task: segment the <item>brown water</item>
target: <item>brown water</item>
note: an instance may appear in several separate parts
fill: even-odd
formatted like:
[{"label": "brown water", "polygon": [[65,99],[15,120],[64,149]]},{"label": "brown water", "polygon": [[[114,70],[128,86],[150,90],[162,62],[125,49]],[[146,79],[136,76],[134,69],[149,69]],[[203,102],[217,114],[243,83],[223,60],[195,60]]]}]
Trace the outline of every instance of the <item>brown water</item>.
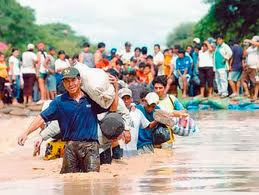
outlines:
[{"label": "brown water", "polygon": [[[118,169],[132,169],[132,172],[124,172],[124,174],[114,171],[107,175],[97,174],[89,174],[77,176],[69,175],[64,177],[55,175],[49,176],[35,176],[33,180],[28,180],[8,181],[0,183],[0,194],[25,194],[29,195],[36,194],[115,194],[209,194],[219,193],[222,194],[259,194],[259,112],[251,112],[223,111],[211,112],[206,111],[192,114],[198,122],[200,127],[200,133],[191,137],[178,137],[174,147],[173,152],[166,156],[161,157],[157,156],[143,156],[141,162],[133,161],[134,166],[120,165],[125,162],[118,163]],[[141,172],[134,176],[134,170],[138,168],[143,161],[148,161],[152,159],[152,164],[147,164],[148,170]],[[155,151],[159,153],[163,151]]]}]

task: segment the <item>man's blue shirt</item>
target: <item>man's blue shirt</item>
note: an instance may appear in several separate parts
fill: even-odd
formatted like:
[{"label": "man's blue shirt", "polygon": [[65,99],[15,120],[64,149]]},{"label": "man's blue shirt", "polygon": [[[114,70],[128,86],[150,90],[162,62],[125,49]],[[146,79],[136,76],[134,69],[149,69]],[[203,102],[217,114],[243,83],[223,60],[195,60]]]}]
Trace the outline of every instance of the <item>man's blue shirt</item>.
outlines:
[{"label": "man's blue shirt", "polygon": [[[137,147],[138,149],[144,146],[145,145],[153,144],[152,131],[152,129],[144,129],[140,128],[139,130],[138,137]],[[143,105],[137,105],[136,108],[140,110],[148,120],[150,122],[154,121],[154,117],[153,116],[155,111],[154,111],[150,113],[148,113],[145,109]],[[155,109],[155,110],[160,109],[158,106]]]},{"label": "man's blue shirt", "polygon": [[63,140],[84,141],[93,141],[98,140],[97,129],[97,114],[107,111],[107,110],[102,108],[96,103],[92,100],[86,95],[81,98],[78,102],[74,100],[70,97],[68,93],[64,93],[63,95],[57,97],[50,103],[49,107],[40,114],[42,118],[43,118],[45,122],[56,120],[58,120]]},{"label": "man's blue shirt", "polygon": [[191,64],[192,62],[190,57],[185,55],[183,58],[179,58],[179,56],[176,61],[176,68],[177,72],[178,70],[182,73],[180,74],[184,74],[184,71],[187,70],[188,70],[188,74],[191,74]]}]

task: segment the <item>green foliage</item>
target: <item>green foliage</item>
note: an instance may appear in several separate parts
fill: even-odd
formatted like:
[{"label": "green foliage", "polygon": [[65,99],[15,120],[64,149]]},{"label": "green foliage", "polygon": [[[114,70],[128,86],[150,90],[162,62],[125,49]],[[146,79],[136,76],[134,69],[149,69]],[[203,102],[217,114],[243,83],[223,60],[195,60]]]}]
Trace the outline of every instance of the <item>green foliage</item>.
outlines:
[{"label": "green foliage", "polygon": [[183,23],[181,24],[175,28],[172,32],[168,34],[166,42],[168,47],[172,47],[173,45],[178,44],[182,46],[187,46],[188,44],[192,44],[193,36],[193,28],[194,30],[195,23]]},{"label": "green foliage", "polygon": [[43,41],[46,45],[54,47],[58,50],[61,49],[65,50],[69,55],[72,55],[79,52],[81,50],[80,47],[82,43],[89,40],[83,36],[79,36],[72,30],[70,26],[65,24],[59,23],[40,25],[35,24],[35,16],[34,12],[31,8],[22,6],[14,0],[0,0],[0,41],[6,42],[8,44],[12,47],[17,47],[22,50],[25,50],[28,43],[32,43],[36,44]]},{"label": "green foliage", "polygon": [[259,32],[259,12],[256,10],[259,10],[259,0],[251,0],[247,1],[243,0],[207,0],[204,2],[212,4],[209,11],[206,16],[201,19],[196,25],[194,31],[195,36],[199,37],[203,40],[209,37],[214,36],[218,34],[223,34],[227,41],[234,38],[238,38],[241,40],[245,38],[250,38]]}]

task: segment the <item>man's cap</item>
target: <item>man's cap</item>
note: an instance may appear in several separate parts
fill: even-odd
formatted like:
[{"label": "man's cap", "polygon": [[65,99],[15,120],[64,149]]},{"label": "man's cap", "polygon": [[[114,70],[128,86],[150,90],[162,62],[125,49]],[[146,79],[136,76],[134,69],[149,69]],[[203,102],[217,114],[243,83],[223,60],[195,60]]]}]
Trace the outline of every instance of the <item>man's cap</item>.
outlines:
[{"label": "man's cap", "polygon": [[127,41],[125,44],[125,47],[131,47],[131,43]]},{"label": "man's cap", "polygon": [[253,36],[252,41],[258,42],[259,40],[259,36]]},{"label": "man's cap", "polygon": [[80,75],[79,71],[75,68],[74,67],[70,67],[65,69],[62,71],[62,80],[68,78],[74,78],[78,76],[80,76]]},{"label": "man's cap", "polygon": [[194,42],[198,44],[200,44],[200,42],[201,42],[199,38],[194,38],[193,41]]},{"label": "man's cap", "polygon": [[127,95],[131,97],[132,97],[132,91],[128,88],[123,88],[119,90],[118,94],[120,98],[122,98]]},{"label": "man's cap", "polygon": [[147,94],[145,98],[146,102],[147,100],[148,105],[154,104],[158,104],[159,102],[159,97],[155,92],[151,92]]},{"label": "man's cap", "polygon": [[30,44],[27,45],[27,49],[30,50],[34,49],[36,47],[34,45],[30,43]]}]

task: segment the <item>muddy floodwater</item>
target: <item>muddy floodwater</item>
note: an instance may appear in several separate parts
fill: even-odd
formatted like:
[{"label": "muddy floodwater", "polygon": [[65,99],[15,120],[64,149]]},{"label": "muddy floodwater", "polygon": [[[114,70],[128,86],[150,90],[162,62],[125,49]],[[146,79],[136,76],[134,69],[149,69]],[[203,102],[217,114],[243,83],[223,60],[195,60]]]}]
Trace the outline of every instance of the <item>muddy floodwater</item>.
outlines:
[{"label": "muddy floodwater", "polygon": [[[157,150],[154,155],[147,155],[114,162],[113,165],[103,166],[101,173],[78,174],[62,176],[58,174],[62,160],[53,161],[44,161],[39,157],[33,159],[31,158],[33,138],[25,147],[19,147],[13,144],[13,140],[6,140],[10,143],[2,146],[8,148],[4,152],[0,153],[0,195],[15,194],[37,195],[41,194],[48,195],[55,194],[59,195],[98,194],[109,194],[113,195],[120,194],[208,194],[259,194],[259,112],[217,111],[205,111],[191,114],[197,120],[201,131],[196,135],[189,137],[177,137],[174,147],[172,152]],[[2,125],[9,119],[1,119],[0,128],[3,131]],[[5,140],[2,136],[0,140],[2,145]],[[7,136],[15,136],[15,132],[11,133]]]}]

